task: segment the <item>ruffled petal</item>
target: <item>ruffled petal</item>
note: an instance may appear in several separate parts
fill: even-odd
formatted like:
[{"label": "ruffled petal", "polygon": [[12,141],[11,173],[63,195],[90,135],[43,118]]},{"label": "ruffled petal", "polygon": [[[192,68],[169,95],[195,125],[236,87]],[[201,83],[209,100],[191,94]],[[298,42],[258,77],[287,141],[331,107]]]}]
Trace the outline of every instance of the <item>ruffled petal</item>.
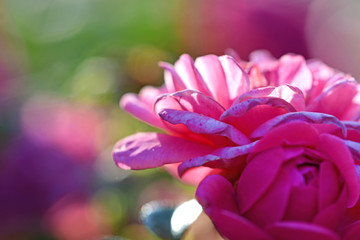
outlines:
[{"label": "ruffled petal", "polygon": [[120,140],[115,146],[113,152],[113,158],[119,167],[125,169],[144,169],[162,166],[165,164],[180,162],[190,159],[196,156],[208,154],[214,149],[207,145],[177,137],[156,133],[138,133]]},{"label": "ruffled petal", "polygon": [[312,224],[297,222],[283,221],[285,222],[278,222],[268,227],[266,230],[270,236],[277,240],[307,240],[340,240],[340,237],[334,232],[323,227]]}]

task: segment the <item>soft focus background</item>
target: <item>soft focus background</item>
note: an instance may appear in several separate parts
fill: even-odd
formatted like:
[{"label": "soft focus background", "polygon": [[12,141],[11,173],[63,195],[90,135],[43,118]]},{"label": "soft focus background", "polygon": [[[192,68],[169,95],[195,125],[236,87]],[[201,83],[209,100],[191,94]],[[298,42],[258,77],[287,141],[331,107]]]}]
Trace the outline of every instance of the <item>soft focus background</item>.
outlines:
[{"label": "soft focus background", "polygon": [[[160,60],[172,63],[184,52],[197,56],[210,53],[221,54],[233,48],[244,60],[254,49],[267,49],[277,57],[289,52],[302,54],[308,58],[319,58],[331,66],[360,78],[360,2],[356,0],[199,0],[148,1],[143,0],[0,0],[0,235],[0,239],[48,239],[71,240],[94,239],[159,239],[140,224],[138,212],[143,204],[153,200],[162,200],[171,206],[193,198],[194,188],[180,183],[162,170],[126,171],[118,169],[112,161],[111,153],[113,145],[118,139],[138,131],[152,131],[153,129],[127,115],[118,106],[119,99],[126,92],[138,92],[143,85],[161,85],[164,72],[156,65]],[[206,217],[202,215],[183,239],[219,239]]]}]

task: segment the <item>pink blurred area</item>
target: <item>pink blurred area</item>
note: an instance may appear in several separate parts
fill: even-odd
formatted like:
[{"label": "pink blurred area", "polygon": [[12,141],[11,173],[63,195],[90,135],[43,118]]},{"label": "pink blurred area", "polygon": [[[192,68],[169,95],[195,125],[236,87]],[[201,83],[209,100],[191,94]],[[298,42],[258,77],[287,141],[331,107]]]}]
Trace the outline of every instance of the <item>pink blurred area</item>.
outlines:
[{"label": "pink blurred area", "polygon": [[21,121],[23,129],[29,139],[35,142],[54,145],[68,154],[78,161],[87,162],[93,162],[101,149],[101,140],[103,136],[103,128],[102,124],[104,119],[100,112],[88,105],[83,105],[74,103],[49,95],[39,95],[26,102],[21,113]]},{"label": "pink blurred area", "polygon": [[268,49],[276,58],[288,52],[300,54],[308,58],[317,58],[333,67],[350,74],[360,79],[360,22],[360,2],[355,0],[338,1],[334,0],[257,0],[229,0],[225,1],[217,0],[186,1],[183,5],[178,18],[178,31],[183,43],[185,51],[197,56],[210,53],[222,54],[229,48],[234,49],[242,59],[248,59],[249,53],[258,49]]}]

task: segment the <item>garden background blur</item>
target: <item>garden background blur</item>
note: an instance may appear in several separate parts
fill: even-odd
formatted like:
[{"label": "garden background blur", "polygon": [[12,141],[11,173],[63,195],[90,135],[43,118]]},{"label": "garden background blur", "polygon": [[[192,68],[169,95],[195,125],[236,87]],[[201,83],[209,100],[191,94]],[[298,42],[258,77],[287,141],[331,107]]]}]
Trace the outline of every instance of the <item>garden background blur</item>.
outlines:
[{"label": "garden background blur", "polygon": [[[141,0],[0,0],[0,235],[0,239],[51,239],[70,240],[93,239],[160,239],[148,231],[139,221],[139,211],[142,205],[153,200],[161,200],[173,206],[193,197],[195,188],[181,183],[163,170],[125,171],[116,167],[111,156],[112,147],[118,139],[139,131],[150,131],[155,130],[123,112],[118,105],[120,97],[127,92],[137,92],[145,85],[162,85],[163,72],[157,65],[158,61],[174,62],[184,51],[194,57],[211,53],[220,55],[232,48],[246,61],[251,51],[258,49],[268,49],[276,58],[287,52],[299,53],[309,58],[319,58],[329,65],[360,78],[360,2],[356,0],[197,0],[149,1]],[[220,239],[205,216],[201,217],[185,235],[184,239]]]}]

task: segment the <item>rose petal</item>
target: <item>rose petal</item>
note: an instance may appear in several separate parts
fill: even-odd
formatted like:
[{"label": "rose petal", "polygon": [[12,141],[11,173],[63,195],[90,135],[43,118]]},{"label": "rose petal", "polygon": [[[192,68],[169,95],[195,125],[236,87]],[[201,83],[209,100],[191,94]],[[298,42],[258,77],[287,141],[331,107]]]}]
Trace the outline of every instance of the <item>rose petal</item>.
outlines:
[{"label": "rose petal", "polygon": [[239,205],[240,213],[242,214],[249,210],[263,195],[274,181],[280,170],[280,168],[285,160],[285,155],[284,151],[280,148],[274,148],[274,149],[256,154],[254,158],[250,160],[248,164],[240,177],[237,188],[237,198]]},{"label": "rose petal", "polygon": [[245,217],[253,221],[259,226],[264,227],[272,223],[279,221],[283,218],[288,202],[290,194],[291,186],[291,178],[286,170],[282,168],[277,176],[275,180],[270,186],[263,196],[244,214]]},{"label": "rose petal", "polygon": [[208,154],[214,149],[207,145],[177,137],[156,133],[138,133],[120,140],[115,146],[113,152],[113,157],[116,163],[120,168],[127,169],[144,169],[158,167],[170,163],[183,162],[181,161],[187,160],[196,156]]},{"label": "rose petal", "polygon": [[257,240],[255,239],[269,240],[265,233],[259,228],[245,219],[238,215],[238,210],[234,191],[231,183],[222,176],[212,175],[205,178],[200,184],[196,192],[196,198],[203,207],[204,211],[209,215],[220,234],[229,239],[238,239]]},{"label": "rose petal", "polygon": [[217,135],[226,137],[236,144],[240,145],[244,145],[250,143],[250,140],[242,133],[238,130],[232,126],[222,122],[209,117],[192,112],[185,111],[181,111],[170,109],[165,109],[158,114],[163,120],[172,124],[184,124],[191,131],[195,133],[200,134]]},{"label": "rose petal", "polygon": [[122,108],[129,113],[139,119],[151,125],[159,128],[163,128],[164,126],[159,117],[153,112],[152,108],[149,108],[146,104],[142,102],[136,94],[129,93],[124,95],[121,99],[120,104],[121,108]]},{"label": "rose petal", "polygon": [[332,86],[320,95],[307,107],[307,111],[316,112],[320,112],[330,114],[341,119],[346,111],[347,110],[347,106],[351,105],[352,100],[355,95],[357,91],[357,84],[354,80],[350,79],[351,80],[345,80],[338,83]]},{"label": "rose petal", "polygon": [[225,239],[234,240],[240,239],[253,240],[274,240],[267,235],[264,231],[246,219],[232,212],[215,210],[213,211],[209,211],[209,215],[218,231]]},{"label": "rose petal", "polygon": [[270,236],[277,240],[307,240],[340,240],[340,238],[337,234],[332,231],[317,225],[299,222],[282,221],[284,222],[278,222],[268,227],[267,230]]},{"label": "rose petal", "polygon": [[328,134],[321,134],[319,137],[319,142],[318,147],[319,151],[323,152],[323,153],[327,154],[328,158],[336,165],[341,174],[344,178],[347,187],[348,195],[348,207],[354,206],[358,200],[360,195],[360,191],[359,184],[355,168],[353,159],[350,151],[343,140],[335,136]]},{"label": "rose petal", "polygon": [[348,140],[344,140],[344,141],[346,145],[349,149],[351,151],[352,155],[355,160],[360,161],[360,143],[353,141]]},{"label": "rose petal", "polygon": [[170,109],[181,110],[198,113],[215,119],[219,119],[221,115],[225,110],[219,103],[212,98],[207,96],[200,92],[192,90],[184,90],[179,92],[164,95],[156,101],[155,106],[155,112],[158,113],[165,109]]},{"label": "rose petal", "polygon": [[316,217],[314,218],[313,223],[319,225],[320,225],[329,229],[337,229],[344,216],[346,208],[346,204],[347,192],[344,188],[341,193],[338,195],[338,199],[331,204],[325,207],[320,209]]},{"label": "rose petal", "polygon": [[345,236],[344,234],[343,240],[358,240],[360,235],[360,219],[349,226],[347,230]]},{"label": "rose petal", "polygon": [[237,158],[249,153],[252,148],[257,142],[254,142],[243,146],[231,147],[226,147],[215,150],[212,154],[210,154],[203,156],[193,158],[188,160],[181,163],[178,169],[179,175],[181,176],[187,171],[192,168],[202,166],[206,166],[216,168],[231,168],[235,167],[244,163],[244,161]]},{"label": "rose petal", "polygon": [[247,135],[251,133],[257,127],[268,120],[280,115],[290,112],[296,111],[295,108],[285,101],[285,100],[277,98],[266,97],[264,98],[258,98],[248,99],[231,107],[222,114],[219,120],[228,123],[234,126],[242,132]]},{"label": "rose petal", "polygon": [[318,185],[319,193],[319,210],[321,210],[334,202],[338,198],[340,194],[341,188],[339,181],[339,176],[337,172],[337,170],[333,163],[327,161],[323,161],[320,165],[319,174],[319,187]]},{"label": "rose petal", "polygon": [[235,193],[232,184],[228,180],[221,176],[217,175],[210,175],[203,180],[199,185],[196,191],[196,198],[203,208],[206,213],[210,209],[226,210],[231,212],[238,213],[238,207],[236,202]]},{"label": "rose petal", "polygon": [[172,65],[165,62],[160,62],[159,65],[161,67],[164,69],[164,74],[165,84],[167,88],[168,92],[174,92],[186,89],[186,87],[182,80]]},{"label": "rose petal", "polygon": [[199,91],[208,96],[212,96],[209,90],[197,69],[195,67],[193,59],[187,54],[183,54],[175,64],[174,66],[176,71],[182,80],[186,88],[186,89],[190,89]]},{"label": "rose petal", "polygon": [[302,121],[310,123],[323,124],[332,124],[342,129],[343,135],[346,135],[346,129],[344,125],[338,119],[331,115],[319,113],[307,112],[297,112],[293,113],[287,113],[276,117],[264,123],[257,128],[251,133],[250,138],[255,139],[259,138],[263,136],[272,129],[280,125],[294,121]]},{"label": "rose petal", "polygon": [[311,73],[306,64],[306,62],[302,56],[288,54],[283,56],[279,60],[279,65],[277,71],[277,85],[289,84],[298,88],[306,95],[312,87],[312,77]]},{"label": "rose petal", "polygon": [[309,124],[305,122],[297,121],[293,121],[295,122],[284,123],[275,128],[271,130],[265,135],[261,139],[254,147],[252,151],[253,153],[259,152],[278,146],[282,146],[283,142],[294,146],[299,145],[305,147],[312,147],[316,145],[318,141],[318,131],[314,127]]},{"label": "rose petal", "polygon": [[205,55],[207,56],[198,57],[195,61],[195,67],[197,68],[201,75],[210,92],[212,97],[216,100],[222,105],[226,107],[230,105],[228,91],[228,87],[226,83],[225,73],[224,72],[221,64],[218,57],[214,55]]},{"label": "rose petal", "polygon": [[219,57],[225,76],[228,92],[228,96],[231,102],[239,96],[244,93],[248,91],[249,91],[250,85],[249,78],[247,74],[234,59],[234,58],[226,55],[224,56]]}]

